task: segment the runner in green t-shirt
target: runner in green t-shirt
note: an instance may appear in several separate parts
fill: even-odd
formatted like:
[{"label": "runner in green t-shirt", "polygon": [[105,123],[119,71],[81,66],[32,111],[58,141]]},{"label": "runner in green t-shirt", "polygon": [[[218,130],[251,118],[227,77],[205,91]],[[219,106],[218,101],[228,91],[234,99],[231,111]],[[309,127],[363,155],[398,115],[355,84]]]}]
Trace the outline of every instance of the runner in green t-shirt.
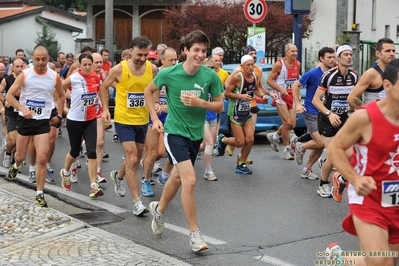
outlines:
[{"label": "runner in green t-shirt", "polygon": [[[145,88],[145,101],[153,123],[152,130],[165,131],[165,145],[170,159],[174,166],[169,180],[165,185],[163,193],[159,202],[155,201],[150,203],[150,211],[154,218],[151,225],[153,232],[158,235],[162,235],[164,230],[165,209],[176,194],[182,184],[181,201],[189,225],[190,235],[190,243],[193,251],[200,251],[208,248],[198,228],[196,214],[195,186],[196,180],[194,165],[203,136],[205,119],[207,110],[219,113],[223,111],[223,89],[219,78],[215,72],[203,65],[209,44],[209,39],[202,31],[194,30],[185,37],[184,48],[187,58],[184,62],[159,72],[157,77]],[[158,92],[162,86],[166,86],[166,94],[168,106],[168,116],[165,123],[165,130],[157,115],[160,106],[156,104]],[[213,101],[208,103],[208,92],[212,95]]]}]

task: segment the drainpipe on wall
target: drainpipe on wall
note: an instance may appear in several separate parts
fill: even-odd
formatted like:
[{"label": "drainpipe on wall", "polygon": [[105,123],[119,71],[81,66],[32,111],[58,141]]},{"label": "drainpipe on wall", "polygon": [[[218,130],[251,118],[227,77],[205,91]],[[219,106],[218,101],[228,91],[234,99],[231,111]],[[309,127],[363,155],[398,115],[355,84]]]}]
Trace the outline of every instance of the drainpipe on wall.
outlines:
[{"label": "drainpipe on wall", "polygon": [[359,30],[358,29],[358,24],[356,22],[356,16],[357,4],[357,0],[352,0],[354,1],[353,8],[353,18],[352,25],[351,27],[353,31]]},{"label": "drainpipe on wall", "polygon": [[113,22],[114,18],[113,13],[114,0],[106,0],[105,3],[105,48],[110,51],[109,52],[109,61],[110,59],[112,65],[115,65],[114,58],[114,41]]}]

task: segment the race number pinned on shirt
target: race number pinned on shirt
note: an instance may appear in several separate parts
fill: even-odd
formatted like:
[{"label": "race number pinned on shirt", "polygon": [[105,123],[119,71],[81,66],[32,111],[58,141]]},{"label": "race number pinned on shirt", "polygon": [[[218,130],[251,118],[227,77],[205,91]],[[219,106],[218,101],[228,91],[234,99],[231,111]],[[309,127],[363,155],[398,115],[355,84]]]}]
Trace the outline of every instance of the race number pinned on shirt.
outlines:
[{"label": "race number pinned on shirt", "polygon": [[381,203],[382,207],[398,207],[399,205],[399,181],[383,181],[382,184],[382,196]]},{"label": "race number pinned on shirt", "polygon": [[337,100],[333,100],[331,104],[331,112],[332,112],[338,115],[341,115],[348,112],[349,108],[349,105],[347,101]]},{"label": "race number pinned on shirt", "polygon": [[83,94],[81,96],[80,105],[84,107],[89,106],[91,106],[97,104],[98,100],[97,93],[95,92],[91,93]]},{"label": "race number pinned on shirt", "polygon": [[138,108],[145,107],[145,100],[144,93],[135,93],[129,92],[127,96],[127,107],[130,108]]},{"label": "race number pinned on shirt", "polygon": [[245,101],[240,100],[239,106],[238,107],[238,111],[249,111],[251,108],[251,102]]},{"label": "race number pinned on shirt", "polygon": [[165,95],[161,95],[159,99],[159,104],[162,105],[166,105],[167,103],[166,96]]},{"label": "race number pinned on shirt", "polygon": [[32,112],[36,114],[40,115],[44,112],[45,106],[45,101],[40,101],[27,99],[26,102],[26,107]]},{"label": "race number pinned on shirt", "polygon": [[284,89],[287,90],[292,89],[292,86],[297,79],[287,79],[289,80],[285,80],[284,83]]}]

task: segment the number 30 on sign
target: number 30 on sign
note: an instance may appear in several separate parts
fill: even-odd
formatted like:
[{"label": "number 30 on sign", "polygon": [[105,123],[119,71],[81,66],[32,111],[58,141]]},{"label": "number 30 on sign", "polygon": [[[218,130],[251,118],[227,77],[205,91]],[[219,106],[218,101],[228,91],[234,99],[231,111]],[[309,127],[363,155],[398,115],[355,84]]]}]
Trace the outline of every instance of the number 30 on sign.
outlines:
[{"label": "number 30 on sign", "polygon": [[267,6],[265,0],[247,0],[244,6],[244,13],[246,17],[250,22],[254,23],[258,23],[262,21],[266,16],[267,12]]}]

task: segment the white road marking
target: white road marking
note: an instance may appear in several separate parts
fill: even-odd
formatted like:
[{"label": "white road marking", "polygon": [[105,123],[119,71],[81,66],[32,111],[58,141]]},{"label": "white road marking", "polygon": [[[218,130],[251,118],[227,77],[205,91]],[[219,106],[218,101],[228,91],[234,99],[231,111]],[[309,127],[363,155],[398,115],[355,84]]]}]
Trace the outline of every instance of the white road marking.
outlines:
[{"label": "white road marking", "polygon": [[[67,191],[61,187],[46,182],[45,187],[46,188],[58,194],[62,194],[62,196],[58,195],[58,197],[69,197],[69,198],[84,202],[90,205],[93,205],[101,209],[104,209],[109,212],[116,215],[127,212],[131,212],[131,210],[124,209],[112,204],[107,203],[103,201],[90,199],[89,197],[72,191]],[[187,236],[189,235],[189,230],[185,228],[174,225],[173,224],[165,223],[165,227],[170,230],[183,234]],[[214,238],[209,236],[203,235],[204,240],[209,244],[218,245],[226,244],[227,242],[220,240]],[[18,173],[17,178],[29,183],[29,178],[28,176],[20,173]],[[8,174],[8,169],[0,166],[0,172]]]},{"label": "white road marking", "polygon": [[[188,236],[189,234],[189,230],[185,228],[180,227],[172,224],[166,223],[165,222],[165,226],[166,228],[179,233],[184,234]],[[215,245],[219,245],[226,244],[228,243],[205,235],[202,235],[205,241],[206,242]]]},{"label": "white road marking", "polygon": [[264,255],[262,256],[258,256],[254,258],[257,260],[259,260],[263,262],[268,263],[272,265],[279,266],[297,266],[295,265],[290,263],[279,259],[277,258],[272,257]]}]

